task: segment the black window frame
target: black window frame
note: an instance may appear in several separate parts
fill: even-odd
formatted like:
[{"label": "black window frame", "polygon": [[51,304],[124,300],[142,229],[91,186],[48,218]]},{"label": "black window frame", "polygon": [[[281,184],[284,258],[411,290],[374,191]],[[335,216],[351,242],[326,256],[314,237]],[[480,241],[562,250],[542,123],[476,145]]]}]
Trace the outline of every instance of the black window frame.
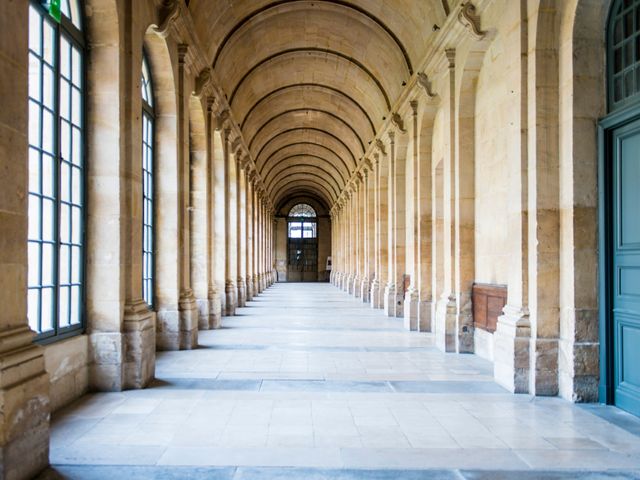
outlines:
[{"label": "black window frame", "polygon": [[[48,155],[52,160],[52,196],[47,198],[53,202],[52,240],[44,241],[42,234],[43,212],[39,212],[38,226],[40,234],[38,239],[29,238],[27,243],[50,244],[53,248],[51,264],[53,268],[51,285],[44,286],[42,279],[43,261],[41,248],[38,262],[39,280],[37,286],[27,285],[27,291],[40,290],[36,325],[37,329],[34,341],[41,344],[47,344],[85,333],[86,327],[86,230],[87,208],[86,181],[87,155],[86,95],[87,89],[87,53],[84,29],[83,5],[81,0],[77,0],[80,27],[76,27],[71,19],[62,14],[59,22],[50,16],[46,2],[29,0],[29,29],[31,25],[31,8],[40,16],[40,54],[32,51],[30,43],[28,48],[29,54],[39,57],[39,68],[43,66],[45,22],[53,31],[52,71],[53,89],[52,93],[53,105],[50,109],[44,105],[43,94],[44,76],[41,69],[39,77],[39,100],[32,98],[29,92],[26,102],[38,104],[39,111],[39,142],[43,140],[43,110],[48,110],[53,118],[52,126],[53,130],[51,150],[47,151],[43,145],[33,145],[29,137],[29,164],[32,149],[38,152],[39,160],[39,192],[33,192],[29,186],[29,197],[38,196],[42,207],[43,192],[43,158]],[[78,323],[61,326],[60,307],[61,275],[60,252],[63,242],[69,249],[67,262],[68,282],[63,286],[68,288],[69,301],[67,315],[70,321],[72,313],[72,287],[78,287],[77,305]],[[69,44],[69,52],[72,57],[74,47],[78,51],[80,85],[75,85],[72,78],[66,79],[61,72],[61,46],[63,37]],[[81,145],[75,153],[79,154],[78,164],[74,163],[74,155],[69,159],[63,159],[61,141],[63,121],[68,123],[70,143],[68,147],[72,150],[74,127],[79,130],[78,139]],[[78,218],[80,224],[76,242],[71,232],[67,241],[62,242],[60,231],[63,202],[68,209],[67,227],[73,226],[73,212],[75,208],[80,210]],[[42,292],[44,288],[53,290],[51,305],[52,330],[42,331]],[[63,80],[69,84],[69,119],[63,119],[61,112],[61,87]],[[62,201],[61,169],[64,161],[69,171],[69,200]],[[77,87],[79,104],[78,113],[80,117],[78,123],[73,122],[73,91]],[[77,282],[73,280],[72,257],[73,248],[79,249]],[[78,199],[73,194],[73,171],[79,170]],[[70,61],[69,69],[71,78],[74,65]],[[30,318],[29,325],[33,323]]]},{"label": "black window frame", "polygon": [[[142,186],[142,241],[141,245],[142,255],[141,271],[142,275],[142,294],[144,302],[152,309],[156,303],[155,293],[156,273],[156,218],[156,151],[156,113],[155,108],[156,100],[154,94],[154,85],[151,65],[148,54],[143,49],[143,56],[141,66],[141,87],[140,91],[142,104],[141,120],[142,132],[141,136]],[[151,98],[152,103],[147,102],[142,94],[145,84],[143,80],[145,65],[148,76],[147,82],[148,86],[147,95]],[[145,169],[145,151],[147,147],[151,153],[151,170]],[[145,121],[150,125],[151,139],[150,144],[145,137]],[[145,275],[145,264],[148,259],[151,263],[150,269],[150,276]],[[151,195],[147,195],[147,173],[150,177],[149,185],[151,190]],[[147,200],[150,204],[150,211],[147,215]],[[151,237],[147,243],[146,232],[149,232]],[[147,216],[150,218],[150,224],[147,223]]]}]

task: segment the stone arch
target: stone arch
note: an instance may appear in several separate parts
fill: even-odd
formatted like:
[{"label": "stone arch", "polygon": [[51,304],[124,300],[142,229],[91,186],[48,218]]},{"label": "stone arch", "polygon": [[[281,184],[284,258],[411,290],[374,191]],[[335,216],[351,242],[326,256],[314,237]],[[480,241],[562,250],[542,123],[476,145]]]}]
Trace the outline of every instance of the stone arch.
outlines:
[{"label": "stone arch", "polygon": [[[212,199],[212,221],[215,234],[213,240],[213,254],[214,258],[213,263],[216,267],[214,270],[214,276],[217,292],[225,292],[225,244],[226,240],[225,221],[225,184],[224,175],[225,169],[224,146],[224,142],[221,130],[217,124],[212,134],[212,143],[211,147],[212,163],[212,188],[213,192]],[[223,313],[225,310],[226,296],[220,293],[219,298],[221,303]]]},{"label": "stone arch", "polygon": [[168,348],[163,344],[164,332],[169,333],[169,325],[179,323],[180,274],[179,269],[179,261],[175,254],[179,240],[179,190],[178,141],[177,94],[174,67],[177,62],[172,57],[172,51],[164,38],[154,33],[151,26],[144,38],[144,47],[154,83],[155,105],[155,160],[156,166],[155,184],[156,202],[163,207],[156,210],[156,284],[157,340],[159,349]]},{"label": "stone arch", "polygon": [[453,291],[456,297],[456,351],[460,353],[470,353],[474,351],[474,336],[472,302],[472,288],[475,278],[475,172],[476,104],[477,84],[485,56],[491,42],[491,36],[487,36],[485,39],[471,43],[468,50],[460,55],[457,59],[462,68],[457,71],[455,113],[455,156],[453,169],[455,198],[454,211],[455,229],[453,260]]},{"label": "stone arch", "polygon": [[432,147],[435,117],[438,106],[433,104],[429,104],[419,107],[417,123],[417,152],[419,165],[418,192],[418,242],[418,258],[416,263],[419,271],[415,273],[418,277],[416,286],[419,298],[418,313],[418,331],[433,331],[433,299],[434,291],[432,281],[432,246],[433,212],[432,191],[433,187],[432,164]]},{"label": "stone arch", "polygon": [[[141,265],[126,264],[125,272],[121,272],[121,262],[127,253],[123,247],[124,238],[132,243],[141,238],[141,229],[137,229],[136,215],[126,216],[129,222],[121,223],[115,220],[121,217],[123,206],[118,196],[121,171],[126,170],[127,154],[121,135],[127,134],[123,88],[119,79],[125,67],[119,57],[123,35],[116,0],[86,0],[85,9],[91,9],[93,14],[85,17],[85,31],[88,55],[86,108],[87,144],[87,244],[91,246],[92,254],[87,256],[86,271],[86,287],[87,331],[94,342],[99,341],[100,332],[119,332],[122,320],[120,307],[126,300],[122,283],[141,277]],[[106,385],[92,377],[93,386],[98,389],[114,389],[115,384]],[[115,286],[105,293],[104,284]],[[98,363],[95,367],[99,374],[102,366]],[[135,289],[131,282],[127,290]],[[139,298],[142,295],[140,281]]]},{"label": "stone arch", "polygon": [[[395,145],[390,148],[395,148],[394,169],[392,173],[394,196],[394,205],[393,220],[394,224],[392,228],[394,249],[393,256],[393,271],[395,287],[394,317],[403,317],[404,309],[405,277],[407,273],[406,262],[407,245],[406,232],[407,220],[406,216],[407,212],[407,162],[411,152],[410,133],[408,127],[406,132],[396,132],[395,139]],[[408,125],[409,121],[404,123]]]},{"label": "stone arch", "polygon": [[189,97],[189,144],[190,158],[189,165],[190,204],[191,208],[190,223],[191,234],[190,239],[191,284],[198,308],[198,321],[199,329],[210,329],[208,296],[211,265],[210,245],[208,240],[209,232],[208,226],[210,221],[208,213],[210,201],[209,174],[207,152],[207,137],[205,115],[201,100],[194,96]]},{"label": "stone arch", "polygon": [[598,361],[599,347],[597,330],[598,320],[598,273],[592,266],[598,262],[598,204],[597,173],[598,157],[596,129],[598,118],[605,114],[605,27],[611,0],[596,2],[585,0],[572,0],[564,3],[560,16],[559,37],[559,160],[560,209],[563,213],[560,218],[560,334],[558,368],[559,372],[558,389],[560,396],[575,401],[596,401],[598,393],[599,365]]}]

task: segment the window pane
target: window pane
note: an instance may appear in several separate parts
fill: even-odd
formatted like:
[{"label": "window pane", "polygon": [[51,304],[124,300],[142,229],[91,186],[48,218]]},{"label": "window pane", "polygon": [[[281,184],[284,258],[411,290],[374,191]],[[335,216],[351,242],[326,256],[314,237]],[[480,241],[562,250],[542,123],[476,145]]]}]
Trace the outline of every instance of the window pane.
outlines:
[{"label": "window pane", "polygon": [[52,288],[43,288],[42,291],[41,314],[41,318],[42,332],[49,331],[53,329],[53,311],[52,311],[54,303],[53,290]]},{"label": "window pane", "polygon": [[28,286],[40,286],[40,244],[33,242],[28,242]]},{"label": "window pane", "polygon": [[40,291],[37,289],[28,289],[28,313],[29,325],[31,329],[37,332],[38,330],[39,306],[40,302],[39,301]]}]

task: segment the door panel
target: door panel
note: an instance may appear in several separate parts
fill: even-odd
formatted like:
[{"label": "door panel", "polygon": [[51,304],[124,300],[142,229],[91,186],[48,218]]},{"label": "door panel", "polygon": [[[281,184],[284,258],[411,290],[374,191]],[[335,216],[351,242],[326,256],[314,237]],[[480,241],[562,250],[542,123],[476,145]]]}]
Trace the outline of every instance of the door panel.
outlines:
[{"label": "door panel", "polygon": [[317,281],[317,238],[289,238],[288,268],[288,281],[295,282],[302,282]]},{"label": "door panel", "polygon": [[612,218],[613,222],[612,255],[612,267],[613,297],[612,305],[614,361],[614,401],[616,405],[635,414],[640,416],[640,122],[636,121],[613,132],[612,172]]}]

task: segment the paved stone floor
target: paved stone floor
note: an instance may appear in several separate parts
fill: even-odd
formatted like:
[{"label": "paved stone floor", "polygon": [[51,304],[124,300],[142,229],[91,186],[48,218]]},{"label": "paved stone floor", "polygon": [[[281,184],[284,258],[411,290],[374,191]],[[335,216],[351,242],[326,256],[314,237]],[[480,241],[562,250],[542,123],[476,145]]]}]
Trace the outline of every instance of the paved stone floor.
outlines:
[{"label": "paved stone floor", "polygon": [[511,395],[492,381],[491,364],[472,355],[443,354],[435,348],[431,335],[404,332],[401,319],[390,319],[328,284],[276,284],[232,318],[225,318],[222,330],[200,332],[200,349],[158,354],[156,383],[146,390],[88,395],[52,418],[51,467],[41,478],[216,479],[385,479],[608,478],[640,478],[640,420],[611,407],[574,405],[561,399]]}]

